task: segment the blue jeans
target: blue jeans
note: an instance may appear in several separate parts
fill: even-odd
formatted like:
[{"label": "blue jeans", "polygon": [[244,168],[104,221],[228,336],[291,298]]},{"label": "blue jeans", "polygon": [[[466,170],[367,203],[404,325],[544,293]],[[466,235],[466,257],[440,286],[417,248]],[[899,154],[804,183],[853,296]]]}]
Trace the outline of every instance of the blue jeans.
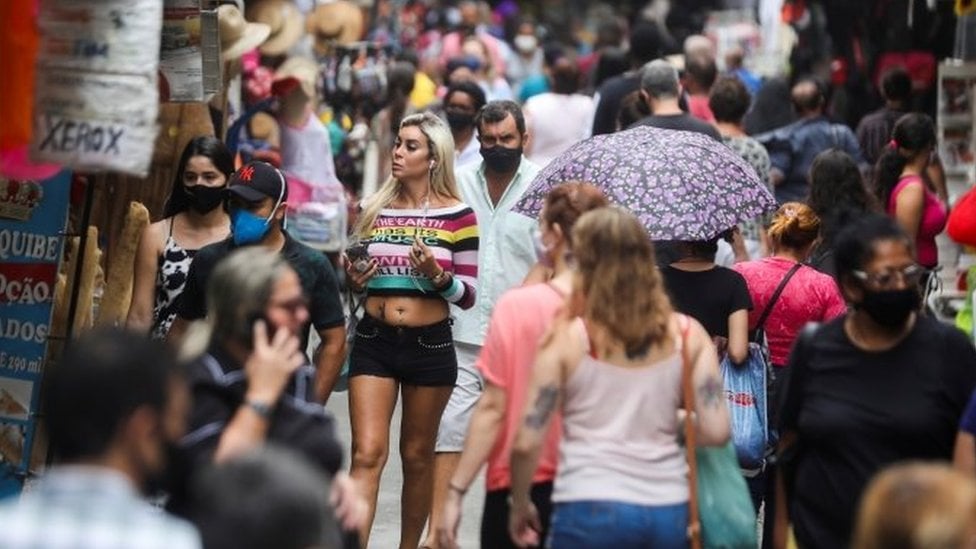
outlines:
[{"label": "blue jeans", "polygon": [[585,549],[589,548],[600,549],[611,547],[615,549],[645,548],[664,549],[685,549],[689,546],[687,537],[688,507],[686,503],[666,506],[649,506],[609,501],[556,502],[550,525],[550,534],[546,546],[551,549]]}]

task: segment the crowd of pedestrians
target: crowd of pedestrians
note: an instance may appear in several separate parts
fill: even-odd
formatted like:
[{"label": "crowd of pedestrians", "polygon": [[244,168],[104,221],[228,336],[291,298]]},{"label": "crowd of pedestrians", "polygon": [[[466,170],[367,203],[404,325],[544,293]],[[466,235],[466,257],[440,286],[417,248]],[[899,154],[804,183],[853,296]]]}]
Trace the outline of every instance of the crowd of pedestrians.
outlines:
[{"label": "crowd of pedestrians", "polygon": [[[236,125],[227,140],[196,136],[184,148],[166,207],[140,237],[127,329],[96,330],[72,344],[45,384],[45,420],[58,461],[20,501],[0,502],[0,547],[369,547],[397,406],[401,464],[399,548],[452,549],[460,544],[464,498],[483,468],[487,470],[480,528],[481,547],[694,547],[700,513],[711,512],[697,491],[695,449],[737,449],[743,429],[762,430],[762,460],[734,473],[762,548],[963,548],[976,536],[976,350],[966,334],[936,319],[925,305],[941,264],[936,241],[950,215],[932,118],[913,111],[907,71],[896,67],[879,79],[884,105],[854,129],[829,117],[829,87],[811,74],[763,80],[749,71],[739,48],[720,59],[711,39],[693,34],[679,43],[659,21],[603,18],[595,50],[582,56],[530,18],[509,17],[509,41],[493,31],[478,2],[462,1],[452,23],[368,29],[371,44],[404,46],[383,76],[384,95],[373,105],[364,73],[302,61],[313,38],[253,55],[245,79],[241,121],[274,92],[281,142],[259,144],[253,124]],[[631,200],[656,185],[653,175],[621,171],[627,181],[603,182],[598,160],[572,178],[562,158],[626,133],[651,136],[669,146],[716,152],[757,204],[769,206],[720,225],[697,216],[681,191],[651,198],[685,209],[674,238],[663,238]],[[347,251],[330,256],[293,235],[287,222],[299,204],[347,174],[350,132],[341,128],[344,114],[366,125],[382,149],[351,190],[377,188],[356,198]],[[335,418],[324,406],[338,387],[347,385],[352,440],[339,440]],[[756,394],[729,389],[729,373],[758,358],[764,366]],[[301,16],[297,1],[248,1],[248,17],[259,21],[268,4]],[[360,105],[342,112],[334,89],[355,77]],[[732,197],[717,183],[702,191],[714,219]],[[667,178],[703,171],[687,158],[676,159]],[[270,40],[288,42],[287,21],[269,20]],[[734,407],[751,405],[762,422],[743,424]],[[552,179],[536,213],[527,204]],[[261,71],[277,71],[262,97]],[[332,111],[328,124],[319,118],[321,98]]]}]

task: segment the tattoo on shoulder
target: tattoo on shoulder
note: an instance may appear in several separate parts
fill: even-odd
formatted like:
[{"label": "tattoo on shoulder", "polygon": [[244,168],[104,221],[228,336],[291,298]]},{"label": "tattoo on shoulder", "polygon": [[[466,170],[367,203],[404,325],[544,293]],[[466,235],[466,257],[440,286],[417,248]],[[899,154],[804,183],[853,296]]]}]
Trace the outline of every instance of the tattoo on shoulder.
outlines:
[{"label": "tattoo on shoulder", "polygon": [[711,407],[717,406],[723,402],[724,392],[724,388],[722,382],[718,377],[710,376],[703,383],[698,386],[698,393],[703,405]]},{"label": "tattoo on shoulder", "polygon": [[540,430],[546,423],[555,407],[558,394],[558,389],[555,384],[552,384],[541,387],[535,401],[533,411],[525,418],[525,425],[530,428]]}]

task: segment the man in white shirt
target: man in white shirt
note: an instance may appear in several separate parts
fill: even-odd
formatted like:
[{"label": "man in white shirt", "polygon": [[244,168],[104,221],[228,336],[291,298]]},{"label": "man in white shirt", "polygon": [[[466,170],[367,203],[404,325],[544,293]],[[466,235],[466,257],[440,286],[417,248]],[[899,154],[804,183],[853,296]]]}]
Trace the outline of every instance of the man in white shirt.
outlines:
[{"label": "man in white shirt", "polygon": [[[454,308],[454,334],[458,365],[458,377],[454,391],[442,417],[435,450],[434,495],[430,524],[436,524],[449,488],[448,484],[459,460],[471,414],[483,389],[483,382],[475,364],[483,343],[494,304],[503,292],[521,283],[536,260],[532,232],[538,221],[511,210],[531,185],[540,168],[521,154],[528,137],[522,111],[514,101],[502,100],[490,102],[478,112],[476,121],[482,161],[462,169],[456,175],[462,200],[473,209],[478,220],[479,244],[478,289],[474,307],[466,311]],[[423,546],[436,547],[433,528],[428,528],[428,538]]]}]

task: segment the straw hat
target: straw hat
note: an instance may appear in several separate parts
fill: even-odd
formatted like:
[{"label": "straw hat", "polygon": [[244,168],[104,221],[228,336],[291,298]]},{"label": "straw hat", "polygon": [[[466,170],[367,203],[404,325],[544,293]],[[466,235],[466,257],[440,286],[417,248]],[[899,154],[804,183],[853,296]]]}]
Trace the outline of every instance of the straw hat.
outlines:
[{"label": "straw hat", "polygon": [[333,41],[339,44],[347,45],[361,40],[364,29],[364,20],[362,11],[355,3],[344,0],[336,0],[331,2],[319,4],[306,18],[306,31],[314,37],[316,50],[320,54],[325,54]]},{"label": "straw hat", "polygon": [[264,141],[274,148],[280,148],[280,129],[278,124],[274,117],[267,113],[263,112],[259,112],[254,115],[249,124],[251,137],[256,140]]},{"label": "straw hat", "polygon": [[219,34],[221,45],[221,56],[224,61],[240,58],[246,52],[258,46],[268,38],[272,28],[265,24],[248,22],[235,5],[225,4],[218,7]]},{"label": "straw hat", "polygon": [[271,33],[267,40],[258,48],[263,55],[282,55],[300,40],[304,32],[304,24],[303,17],[297,6],[289,0],[260,0],[262,1],[249,3],[246,8],[246,15],[249,20],[266,24],[270,27]]},{"label": "straw hat", "polygon": [[287,86],[282,86],[278,84],[289,79],[295,80],[301,87],[303,92],[308,98],[313,99],[317,97],[315,91],[319,68],[315,61],[309,58],[300,56],[291,56],[275,71],[273,90],[280,90],[287,89]]}]

